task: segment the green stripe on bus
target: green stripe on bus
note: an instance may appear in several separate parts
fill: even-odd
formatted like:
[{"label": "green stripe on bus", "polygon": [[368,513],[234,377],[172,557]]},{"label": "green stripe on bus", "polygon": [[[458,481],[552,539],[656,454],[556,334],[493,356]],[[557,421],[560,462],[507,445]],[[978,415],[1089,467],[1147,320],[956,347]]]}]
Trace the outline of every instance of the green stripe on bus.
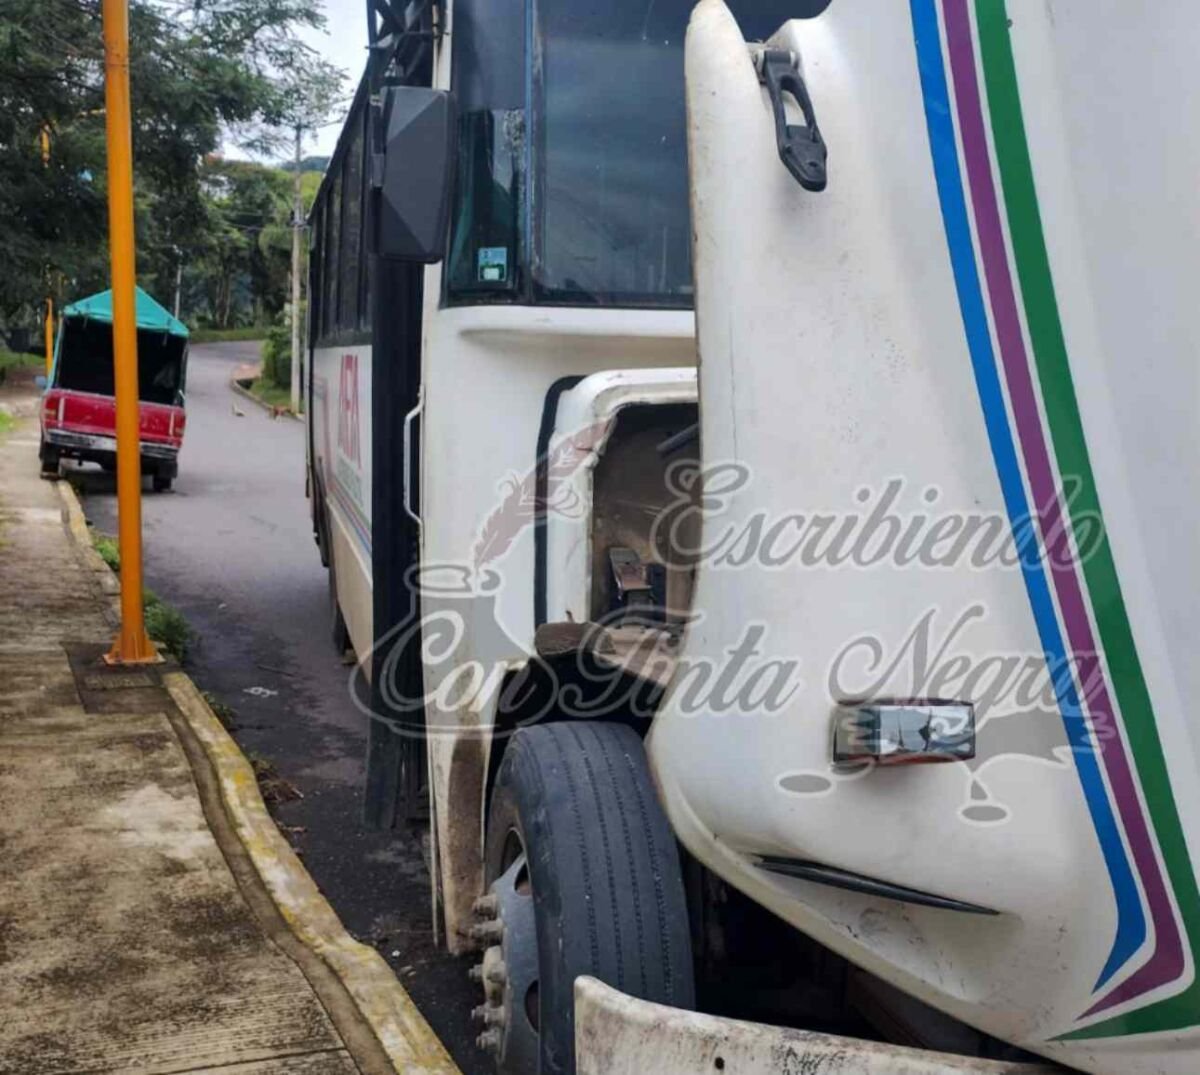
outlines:
[{"label": "green stripe on bus", "polygon": [[[1061,476],[1073,477],[1081,486],[1069,506],[1073,528],[1082,533],[1087,521],[1103,518],[1071,375],[1038,204],[1019,93],[1005,0],[974,0],[991,125],[1018,274],[1045,409]],[[1103,532],[1097,546],[1084,561],[1083,570],[1104,652],[1147,804],[1173,889],[1180,905],[1195,967],[1200,964],[1200,896],[1171,786],[1149,694],[1131,630],[1107,534]],[[1190,987],[1177,995],[1063,1036],[1067,1040],[1163,1031],[1195,1025],[1200,1017],[1200,983],[1194,979]]]}]

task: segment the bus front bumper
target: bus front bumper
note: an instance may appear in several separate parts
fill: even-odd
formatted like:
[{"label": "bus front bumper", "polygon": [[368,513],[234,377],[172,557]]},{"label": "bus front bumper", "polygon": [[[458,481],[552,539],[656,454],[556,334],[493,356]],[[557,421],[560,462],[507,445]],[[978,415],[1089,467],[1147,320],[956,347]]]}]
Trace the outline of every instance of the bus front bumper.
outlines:
[{"label": "bus front bumper", "polygon": [[575,982],[575,1042],[577,1075],[692,1075],[723,1072],[733,1075],[776,1075],[781,1072],[818,1072],[822,1075],[946,1075],[951,1072],[978,1075],[1030,1075],[1056,1070],[1048,1066],[1000,1062],[928,1051],[845,1037],[751,1023],[676,1009],[631,997],[584,975]]}]

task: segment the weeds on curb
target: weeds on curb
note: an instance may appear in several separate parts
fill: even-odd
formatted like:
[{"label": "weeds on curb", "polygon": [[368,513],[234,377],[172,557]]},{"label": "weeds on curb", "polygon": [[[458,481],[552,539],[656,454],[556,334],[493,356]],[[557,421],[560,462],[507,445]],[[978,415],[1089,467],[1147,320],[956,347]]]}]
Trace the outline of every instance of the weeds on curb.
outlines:
[{"label": "weeds on curb", "polygon": [[144,591],[144,615],[146,631],[152,640],[162,645],[180,664],[184,662],[189,647],[194,640],[194,633],[184,616],[175,608],[160,598],[152,591],[148,589]]},{"label": "weeds on curb", "polygon": [[115,537],[99,532],[89,526],[93,547],[111,570],[115,573],[119,573],[120,567],[120,558],[118,545]]},{"label": "weeds on curb", "polygon": [[303,795],[297,787],[279,774],[272,762],[256,754],[250,753],[247,756],[256,777],[264,803],[271,809],[282,803],[302,799]]},{"label": "weeds on curb", "polygon": [[210,709],[225,729],[231,732],[237,729],[236,714],[233,708],[217,699],[211,692],[205,690],[201,692]]},{"label": "weeds on curb", "polygon": [[[181,665],[184,661],[189,648],[195,639],[195,634],[183,614],[159,597],[154,591],[146,589],[143,594],[145,626],[150,639],[162,645]],[[111,535],[102,533],[89,525],[92,544],[99,556],[114,573],[120,573],[120,554],[117,539]]]}]

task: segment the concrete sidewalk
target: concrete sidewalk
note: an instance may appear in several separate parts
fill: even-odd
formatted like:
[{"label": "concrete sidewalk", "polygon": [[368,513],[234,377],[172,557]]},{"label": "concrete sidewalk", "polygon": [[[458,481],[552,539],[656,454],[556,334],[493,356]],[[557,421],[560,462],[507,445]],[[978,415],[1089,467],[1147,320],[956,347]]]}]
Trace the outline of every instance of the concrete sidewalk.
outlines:
[{"label": "concrete sidewalk", "polygon": [[26,420],[0,442],[0,974],[0,1073],[99,1071],[269,1073],[452,1071],[456,1070],[385,965],[346,934],[268,819],[245,761],[185,676],[170,664],[146,669],[110,669],[99,659],[113,637],[112,578],[81,540],[81,517],[71,495],[38,477],[35,421]]}]

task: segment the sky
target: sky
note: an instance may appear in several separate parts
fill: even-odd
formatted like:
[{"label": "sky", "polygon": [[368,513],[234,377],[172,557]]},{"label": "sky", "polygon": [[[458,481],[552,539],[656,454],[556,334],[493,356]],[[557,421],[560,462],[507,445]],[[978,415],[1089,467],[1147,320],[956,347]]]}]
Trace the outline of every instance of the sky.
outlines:
[{"label": "sky", "polygon": [[[303,144],[303,155],[330,155],[334,149],[346,109],[365,66],[367,41],[366,0],[319,0],[327,21],[325,31],[305,30],[300,33],[301,38],[324,58],[342,69],[347,76],[343,84],[343,96],[346,100],[335,121],[315,132],[306,133]],[[228,141],[223,148],[225,156],[244,160],[249,155]]]},{"label": "sky", "polygon": [[[352,95],[365,66],[367,39],[366,0],[320,0],[328,23],[325,32],[305,31],[302,35],[305,41],[326,59],[345,71],[344,96],[348,98]],[[332,152],[341,128],[341,118],[305,139],[304,148],[306,154],[327,155]]]}]

